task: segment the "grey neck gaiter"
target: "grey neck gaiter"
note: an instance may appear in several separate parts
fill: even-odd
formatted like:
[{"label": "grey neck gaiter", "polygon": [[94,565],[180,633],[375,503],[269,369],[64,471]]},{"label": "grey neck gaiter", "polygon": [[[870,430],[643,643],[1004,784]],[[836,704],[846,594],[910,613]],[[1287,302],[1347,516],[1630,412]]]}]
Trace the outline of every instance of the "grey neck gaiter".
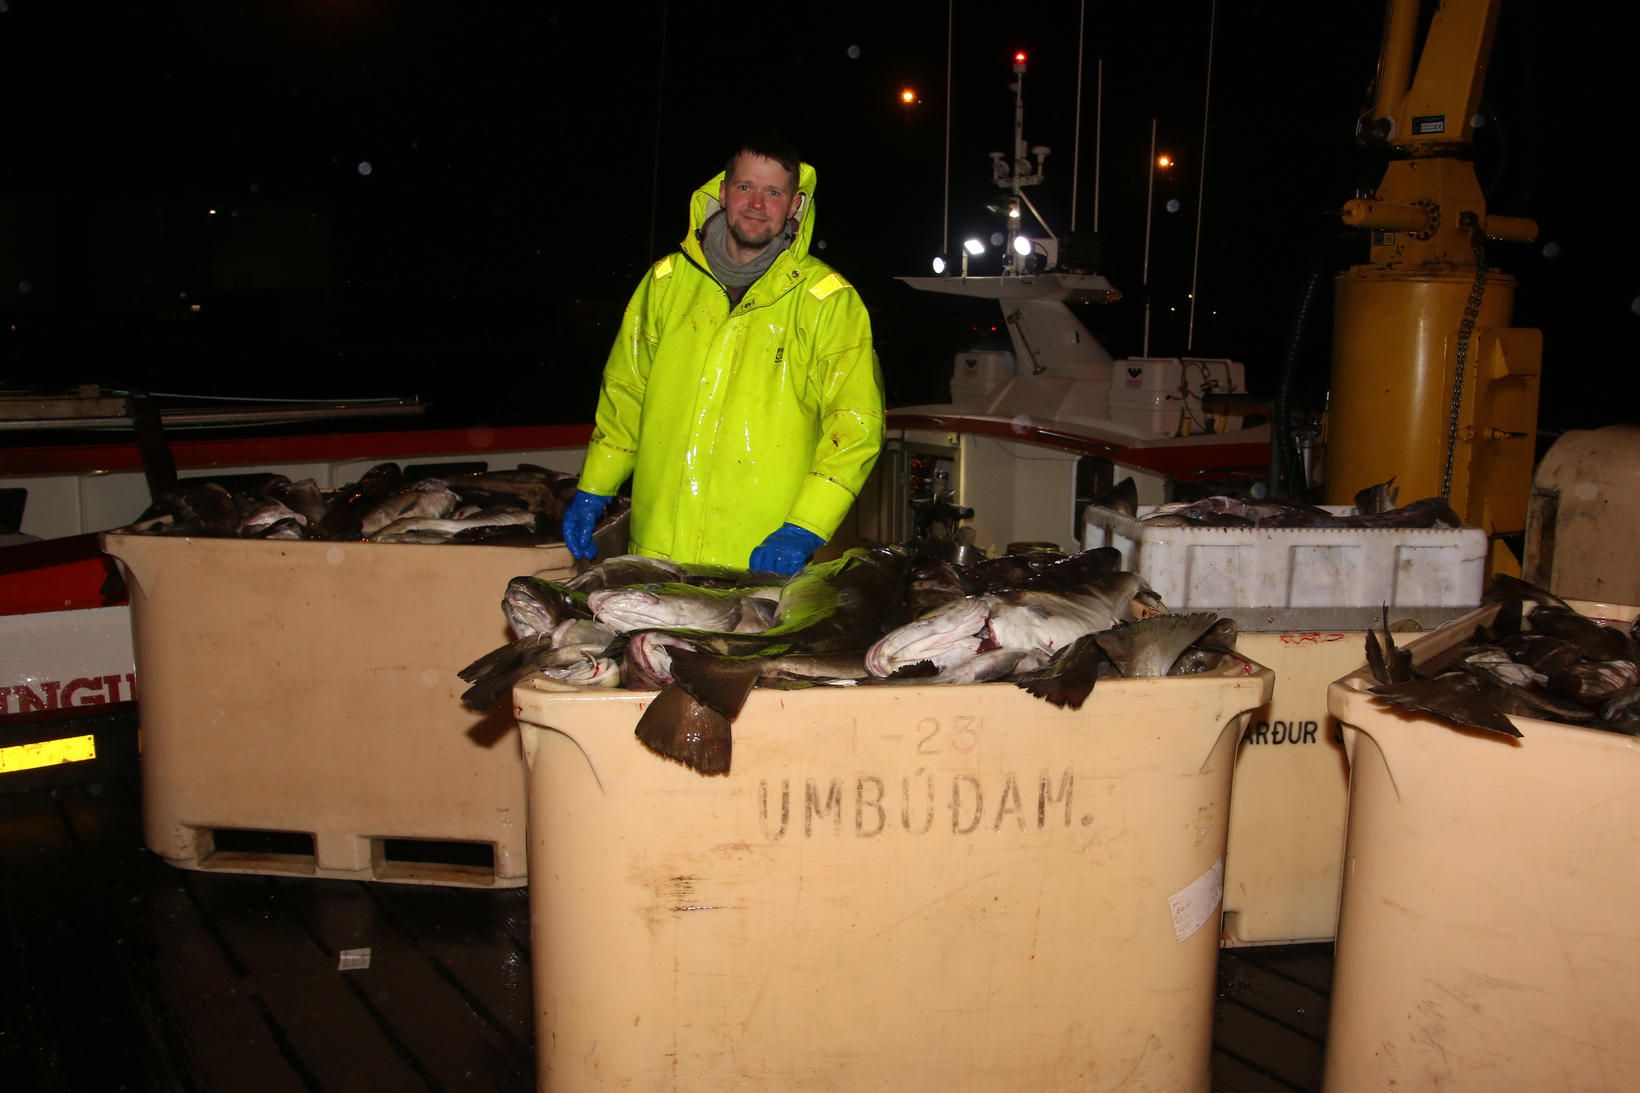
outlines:
[{"label": "grey neck gaiter", "polygon": [[737,263],[729,256],[726,244],[728,229],[724,213],[720,211],[707,220],[703,227],[701,240],[705,256],[713,273],[722,284],[731,288],[744,288],[755,282],[790,244],[792,238],[789,228],[776,237],[766,248],[748,263]]}]

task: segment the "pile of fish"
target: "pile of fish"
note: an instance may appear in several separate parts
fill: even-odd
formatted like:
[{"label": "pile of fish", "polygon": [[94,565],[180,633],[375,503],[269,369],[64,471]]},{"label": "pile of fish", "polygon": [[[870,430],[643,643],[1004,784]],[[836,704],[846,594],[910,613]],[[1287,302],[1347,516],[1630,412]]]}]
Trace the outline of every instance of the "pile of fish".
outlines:
[{"label": "pile of fish", "polygon": [[509,582],[502,605],[516,639],[461,669],[465,705],[482,712],[508,695],[516,682],[537,671],[569,684],[662,691],[637,724],[637,736],[649,749],[704,773],[725,773],[731,764],[731,725],[753,687],[967,683],[1006,679],[1057,705],[1079,708],[1100,678],[1206,672],[1234,655],[1235,624],[1210,614],[1171,615],[1134,573],[1119,570],[1120,552],[1104,547],[1069,556],[1052,551],[1003,556],[965,567],[891,547],[851,549],[833,561],[811,564],[788,580],[775,575],[630,556],[612,558],[564,582],[523,575]]},{"label": "pile of fish", "polygon": [[1356,512],[1337,513],[1313,505],[1277,499],[1258,500],[1231,496],[1213,496],[1190,502],[1177,502],[1160,505],[1141,518],[1137,513],[1137,492],[1133,479],[1125,479],[1093,503],[1139,520],[1149,527],[1338,528],[1455,528],[1463,526],[1462,520],[1444,499],[1437,497],[1425,498],[1400,507],[1396,503],[1399,492],[1391,480],[1360,491],[1356,496]]},{"label": "pile of fish", "polygon": [[[139,519],[122,530],[129,533],[181,536],[273,539],[361,540],[388,543],[479,543],[525,545],[560,541],[563,509],[574,494],[578,476],[527,465],[514,469],[408,478],[396,462],[371,467],[358,481],[334,490],[323,490],[311,479],[293,481],[283,474],[268,473],[185,480],[163,492]],[[626,506],[623,500],[605,516],[613,519]]]},{"label": "pile of fish", "polygon": [[1397,648],[1386,624],[1381,640],[1369,630],[1366,641],[1367,662],[1377,683],[1368,692],[1399,709],[1436,716],[1454,724],[1514,738],[1523,736],[1511,719],[1512,715],[1640,736],[1640,619],[1626,631],[1583,615],[1551,593],[1500,574],[1495,577],[1486,599],[1501,605],[1490,625],[1478,625],[1465,641],[1425,664],[1414,664],[1408,651]]}]

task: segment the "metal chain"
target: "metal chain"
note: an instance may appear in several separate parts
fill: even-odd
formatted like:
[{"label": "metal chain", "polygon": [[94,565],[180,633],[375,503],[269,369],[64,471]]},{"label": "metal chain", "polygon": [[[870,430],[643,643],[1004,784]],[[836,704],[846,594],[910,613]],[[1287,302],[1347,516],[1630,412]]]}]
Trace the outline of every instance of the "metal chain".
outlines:
[{"label": "metal chain", "polygon": [[1471,228],[1476,266],[1475,279],[1460,324],[1450,410],[1446,456],[1441,493],[1442,501],[1450,500],[1451,481],[1454,467],[1457,436],[1465,378],[1468,351],[1481,306],[1487,278],[1484,235],[1473,213],[1465,213],[1462,219],[1463,224]]}]

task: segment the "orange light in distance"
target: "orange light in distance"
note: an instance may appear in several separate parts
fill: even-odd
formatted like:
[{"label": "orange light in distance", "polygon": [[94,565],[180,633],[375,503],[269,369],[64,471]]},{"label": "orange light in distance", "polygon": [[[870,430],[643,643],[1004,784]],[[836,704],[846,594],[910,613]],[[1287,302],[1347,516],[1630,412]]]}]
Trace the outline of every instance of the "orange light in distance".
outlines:
[{"label": "orange light in distance", "polygon": [[1165,153],[1157,156],[1157,166],[1164,170],[1170,168],[1174,162],[1171,156]]},{"label": "orange light in distance", "polygon": [[917,102],[916,92],[910,88],[904,88],[900,93],[900,98],[903,103],[910,104]]},{"label": "orange light in distance", "polygon": [[1017,63],[1024,63],[1027,59],[1026,53],[1023,51],[1017,51],[1014,56],[1014,61]]}]

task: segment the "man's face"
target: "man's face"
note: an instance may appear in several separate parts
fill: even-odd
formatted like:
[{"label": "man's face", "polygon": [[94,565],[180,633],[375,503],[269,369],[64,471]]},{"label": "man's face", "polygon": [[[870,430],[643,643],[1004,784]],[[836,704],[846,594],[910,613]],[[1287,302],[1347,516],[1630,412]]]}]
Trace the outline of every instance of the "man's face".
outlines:
[{"label": "man's face", "polygon": [[795,211],[798,198],[793,174],[777,162],[761,156],[743,153],[736,157],[734,168],[725,178],[719,199],[725,210],[727,226],[734,243],[743,251],[761,252],[783,231],[787,220]]}]

